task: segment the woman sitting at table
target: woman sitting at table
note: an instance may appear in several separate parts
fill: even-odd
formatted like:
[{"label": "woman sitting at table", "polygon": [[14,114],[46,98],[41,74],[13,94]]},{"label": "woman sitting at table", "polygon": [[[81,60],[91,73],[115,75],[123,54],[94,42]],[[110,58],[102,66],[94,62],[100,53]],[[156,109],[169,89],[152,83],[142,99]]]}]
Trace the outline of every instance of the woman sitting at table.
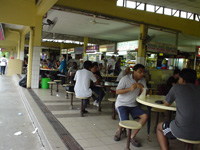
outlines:
[{"label": "woman sitting at table", "polygon": [[[93,99],[97,99],[92,103],[94,104],[92,105],[99,107],[99,100],[103,101],[102,100],[105,94],[103,90],[99,89],[102,87],[97,87],[93,85],[94,86],[91,86],[92,91],[94,92],[99,96],[96,98],[96,96],[92,95]],[[95,76],[96,77],[98,82],[101,82],[102,81],[102,77],[98,69],[98,64],[99,63],[95,62],[92,64],[91,71]]]}]

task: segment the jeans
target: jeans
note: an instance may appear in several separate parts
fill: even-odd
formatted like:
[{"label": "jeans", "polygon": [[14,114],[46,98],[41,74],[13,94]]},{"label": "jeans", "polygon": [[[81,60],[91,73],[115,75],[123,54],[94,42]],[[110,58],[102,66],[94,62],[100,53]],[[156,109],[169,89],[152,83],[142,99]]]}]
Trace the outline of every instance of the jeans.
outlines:
[{"label": "jeans", "polygon": [[5,74],[5,70],[6,66],[1,66],[1,73],[4,74]]},{"label": "jeans", "polygon": [[[93,91],[98,95],[97,100],[98,103],[99,101],[99,98],[102,98],[100,99],[102,102],[102,100],[105,95],[104,91],[102,91],[104,90],[99,87],[92,87],[92,91]],[[100,91],[101,91],[101,92],[100,93]]]},{"label": "jeans", "polygon": [[87,105],[89,101],[89,99],[84,99],[83,102],[83,112],[87,106]]}]

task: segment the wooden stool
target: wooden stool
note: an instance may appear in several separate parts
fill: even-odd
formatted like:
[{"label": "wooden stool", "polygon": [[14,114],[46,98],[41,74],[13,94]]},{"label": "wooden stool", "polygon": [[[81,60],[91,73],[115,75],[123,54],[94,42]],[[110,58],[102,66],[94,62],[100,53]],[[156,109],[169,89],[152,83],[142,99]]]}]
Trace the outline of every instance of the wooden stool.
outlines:
[{"label": "wooden stool", "polygon": [[200,141],[196,141],[184,139],[181,139],[177,138],[178,140],[184,142],[185,144],[185,150],[192,150],[193,149],[193,145],[196,144],[200,144]]},{"label": "wooden stool", "polygon": [[156,123],[155,124],[154,131],[156,134],[157,126],[159,121],[159,117],[161,112],[166,112],[166,110],[155,108],[153,108],[150,110],[157,113]]},{"label": "wooden stool", "polygon": [[61,80],[54,80],[55,83],[56,81],[57,87],[56,93],[57,92],[59,92],[58,86],[60,82],[61,84]]},{"label": "wooden stool", "polygon": [[66,91],[67,95],[70,94],[71,94],[71,109],[73,109],[73,96],[75,93],[74,92]]},{"label": "wooden stool", "polygon": [[108,98],[108,101],[113,102],[112,105],[112,110],[113,108],[112,115],[112,119],[116,120],[114,119],[116,119],[116,115],[115,106],[116,98]]},{"label": "wooden stool", "polygon": [[127,143],[126,146],[125,150],[130,150],[130,141],[132,129],[140,129],[142,126],[140,123],[132,120],[123,120],[125,121],[121,121],[119,122],[119,126],[120,126],[124,128],[128,129]]},{"label": "wooden stool", "polygon": [[51,85],[51,95],[53,95],[52,92],[53,88],[53,84],[55,84],[57,83],[52,81],[47,83]]},{"label": "wooden stool", "polygon": [[81,99],[81,109],[80,114],[81,112],[81,117],[83,117],[83,100],[88,99],[88,97],[77,97],[75,98]]}]

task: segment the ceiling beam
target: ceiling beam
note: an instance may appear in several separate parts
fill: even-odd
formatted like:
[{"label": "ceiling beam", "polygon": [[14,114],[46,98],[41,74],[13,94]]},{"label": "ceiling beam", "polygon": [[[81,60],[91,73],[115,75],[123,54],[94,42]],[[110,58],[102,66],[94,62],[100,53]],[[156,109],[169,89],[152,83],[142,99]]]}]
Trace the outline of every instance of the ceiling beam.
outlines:
[{"label": "ceiling beam", "polygon": [[101,15],[120,20],[129,21],[134,22],[140,24],[146,24],[150,26],[158,27],[173,30],[176,32],[182,32],[182,33],[200,37],[200,29],[199,31],[200,24],[199,22],[191,20],[175,17],[159,14],[149,12],[121,7],[116,6],[116,0],[64,0],[58,0],[58,1],[55,6],[63,7],[64,9],[68,9],[90,13]]},{"label": "ceiling beam", "polygon": [[0,22],[3,23],[13,24],[29,26],[35,26],[35,17],[36,11],[35,0],[1,0],[0,3]]},{"label": "ceiling beam", "polygon": [[58,0],[42,0],[38,1],[39,3],[37,5],[37,15],[42,16],[44,16],[46,13]]}]

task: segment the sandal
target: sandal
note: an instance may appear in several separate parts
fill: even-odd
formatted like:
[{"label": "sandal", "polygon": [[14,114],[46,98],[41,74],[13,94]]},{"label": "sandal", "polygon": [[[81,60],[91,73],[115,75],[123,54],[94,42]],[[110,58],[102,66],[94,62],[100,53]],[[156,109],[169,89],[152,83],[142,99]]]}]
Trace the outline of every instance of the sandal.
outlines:
[{"label": "sandal", "polygon": [[131,138],[130,141],[132,145],[136,147],[140,147],[141,146],[140,142],[135,139],[135,137],[133,138]]},{"label": "sandal", "polygon": [[119,131],[117,131],[114,137],[114,141],[120,141],[120,135]]}]

